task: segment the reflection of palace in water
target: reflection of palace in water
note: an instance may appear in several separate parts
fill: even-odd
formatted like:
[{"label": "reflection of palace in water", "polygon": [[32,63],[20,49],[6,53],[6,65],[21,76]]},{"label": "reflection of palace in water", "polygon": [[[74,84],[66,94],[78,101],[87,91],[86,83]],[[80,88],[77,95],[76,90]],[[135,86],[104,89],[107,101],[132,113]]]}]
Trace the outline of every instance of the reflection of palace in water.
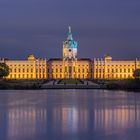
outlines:
[{"label": "reflection of palace in water", "polygon": [[133,78],[133,74],[135,70],[140,68],[140,60],[136,59],[137,60],[125,61],[114,61],[110,55],[106,55],[103,59],[94,58],[94,60],[86,58],[80,58],[80,59],[77,57],[78,45],[76,41],[74,40],[72,34],[70,26],[69,29],[68,35],[67,40],[63,42],[62,57],[63,58],[53,58],[48,60],[35,58],[36,57],[32,54],[28,56],[27,60],[10,60],[4,59],[0,60],[0,62],[4,62],[8,65],[10,69],[10,74],[6,77],[9,79],[59,79],[70,78],[87,79],[91,78],[96,79],[122,79]]},{"label": "reflection of palace in water", "polygon": [[[82,133],[88,131],[96,131],[100,130],[104,133],[110,133],[110,131],[119,131],[135,125],[139,125],[140,115],[140,109],[136,109],[136,106],[125,107],[127,106],[121,106],[113,107],[109,108],[106,104],[104,107],[98,107],[95,102],[95,104],[93,103],[91,108],[88,104],[83,107],[77,106],[71,107],[66,105],[51,106],[51,108],[50,108],[35,106],[30,105],[29,107],[25,106],[17,106],[13,108],[12,107],[12,106],[7,109],[7,112],[0,112],[0,127],[1,129],[1,125],[5,125],[4,123],[6,123],[6,130],[8,134],[5,134],[9,137],[18,138],[26,136],[34,136],[38,134],[44,134],[53,132],[66,134],[71,132],[72,133],[79,131]],[[4,131],[4,130],[0,132],[0,136]]]}]

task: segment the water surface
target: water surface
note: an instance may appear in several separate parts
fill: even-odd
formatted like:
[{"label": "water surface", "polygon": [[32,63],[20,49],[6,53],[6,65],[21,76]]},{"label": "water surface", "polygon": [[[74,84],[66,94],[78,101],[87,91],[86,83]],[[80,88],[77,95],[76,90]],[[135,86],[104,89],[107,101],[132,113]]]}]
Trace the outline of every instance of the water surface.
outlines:
[{"label": "water surface", "polygon": [[121,91],[93,90],[24,90],[0,90],[0,140],[140,140],[140,93],[125,92]]}]

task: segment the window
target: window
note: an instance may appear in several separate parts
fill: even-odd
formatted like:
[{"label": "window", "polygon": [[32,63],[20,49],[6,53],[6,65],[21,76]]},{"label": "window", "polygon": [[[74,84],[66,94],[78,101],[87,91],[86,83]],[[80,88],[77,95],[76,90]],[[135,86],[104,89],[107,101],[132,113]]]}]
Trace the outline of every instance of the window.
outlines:
[{"label": "window", "polygon": [[96,69],[96,73],[98,73],[98,69]]},{"label": "window", "polygon": [[98,78],[98,74],[96,74],[96,78]]},{"label": "window", "polygon": [[72,71],[72,67],[70,65],[69,67],[69,73],[73,72]]},{"label": "window", "polygon": [[67,72],[67,67],[65,67],[65,72]]},{"label": "window", "polygon": [[73,71],[75,72],[75,67],[73,67]]},{"label": "window", "polygon": [[80,69],[78,69],[79,74],[80,73]]},{"label": "window", "polygon": [[125,74],[126,73],[126,69],[124,69]]},{"label": "window", "polygon": [[126,78],[126,74],[124,74],[124,78]]},{"label": "window", "polygon": [[110,71],[110,69],[108,69],[108,74]]},{"label": "window", "polygon": [[84,78],[84,73],[83,75],[83,80]]}]

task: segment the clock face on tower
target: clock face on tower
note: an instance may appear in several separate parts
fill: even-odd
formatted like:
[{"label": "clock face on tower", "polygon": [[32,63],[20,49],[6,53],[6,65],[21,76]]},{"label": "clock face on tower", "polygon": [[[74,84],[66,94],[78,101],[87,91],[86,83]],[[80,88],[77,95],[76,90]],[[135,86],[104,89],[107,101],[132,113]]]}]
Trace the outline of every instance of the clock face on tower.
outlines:
[{"label": "clock face on tower", "polygon": [[70,26],[69,29],[68,36],[66,41],[64,41],[63,46],[63,55],[64,59],[76,59],[77,57],[77,46],[78,46],[77,42],[73,39],[72,34]]}]

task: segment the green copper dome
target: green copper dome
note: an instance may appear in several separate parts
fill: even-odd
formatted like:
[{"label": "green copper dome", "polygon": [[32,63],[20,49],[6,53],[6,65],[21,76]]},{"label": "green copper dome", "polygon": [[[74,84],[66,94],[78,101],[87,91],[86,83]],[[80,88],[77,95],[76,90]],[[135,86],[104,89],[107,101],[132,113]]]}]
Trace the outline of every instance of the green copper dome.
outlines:
[{"label": "green copper dome", "polygon": [[69,30],[67,39],[66,43],[68,46],[68,48],[77,48],[78,44],[77,43],[73,38],[72,36],[71,27],[69,27]]}]

